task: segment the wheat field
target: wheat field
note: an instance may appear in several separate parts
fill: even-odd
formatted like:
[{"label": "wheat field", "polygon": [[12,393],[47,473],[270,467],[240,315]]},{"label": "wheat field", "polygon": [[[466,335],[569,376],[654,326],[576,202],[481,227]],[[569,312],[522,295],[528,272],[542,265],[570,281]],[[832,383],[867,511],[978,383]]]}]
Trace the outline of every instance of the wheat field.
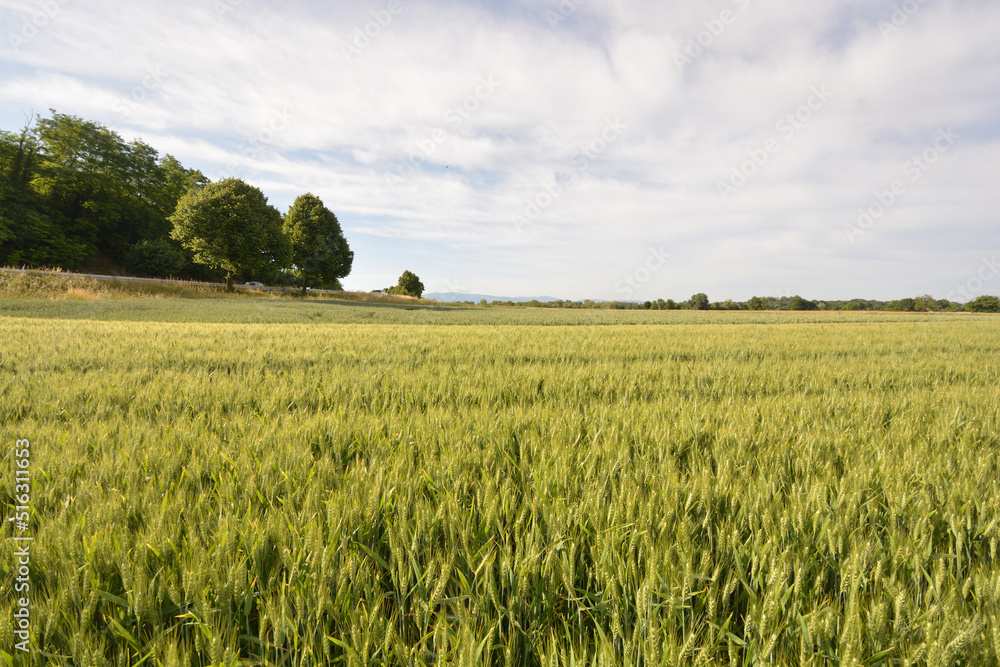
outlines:
[{"label": "wheat field", "polygon": [[8,446],[0,493],[11,516],[15,502],[12,450],[19,437],[32,440],[32,654],[14,655],[13,543],[3,541],[0,654],[9,664],[124,665],[875,665],[991,665],[1000,660],[1000,319],[990,317],[845,319],[772,315],[670,320],[672,326],[606,321],[603,326],[440,324],[166,322],[76,319],[77,301],[60,316],[49,301],[22,318],[8,302],[0,326],[0,435]]}]

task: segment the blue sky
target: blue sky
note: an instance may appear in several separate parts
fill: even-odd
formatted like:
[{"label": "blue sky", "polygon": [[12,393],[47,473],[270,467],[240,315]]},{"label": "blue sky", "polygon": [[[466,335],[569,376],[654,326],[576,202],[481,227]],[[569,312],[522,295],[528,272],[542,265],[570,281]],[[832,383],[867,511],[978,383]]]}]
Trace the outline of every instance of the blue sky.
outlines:
[{"label": "blue sky", "polygon": [[718,0],[698,3],[625,0],[286,2],[259,0],[156,0],[127,4],[105,0],[0,0],[0,129],[17,130],[31,110],[45,114],[49,108],[104,123],[128,138],[138,137],[214,179],[234,174],[261,188],[282,212],[303,192],[314,192],[337,214],[357,257],[345,287],[368,290],[392,284],[404,268],[419,274],[428,290],[604,299],[684,299],[699,291],[715,300],[798,294],[811,298],[895,298],[924,294],[964,301],[981,294],[1000,294],[1000,39],[1000,3],[974,0],[826,0]]}]

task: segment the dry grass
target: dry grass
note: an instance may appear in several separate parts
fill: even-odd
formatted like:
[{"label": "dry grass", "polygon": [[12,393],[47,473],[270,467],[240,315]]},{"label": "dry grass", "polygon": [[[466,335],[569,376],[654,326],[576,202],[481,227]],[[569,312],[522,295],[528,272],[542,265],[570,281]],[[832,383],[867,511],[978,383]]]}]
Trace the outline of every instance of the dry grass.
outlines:
[{"label": "dry grass", "polygon": [[9,273],[0,271],[0,298],[46,298],[51,300],[70,299],[83,299],[87,300],[108,299],[162,298],[167,297],[200,299],[211,298],[318,301],[335,300],[365,303],[402,304],[429,303],[412,297],[399,295],[378,295],[365,292],[309,293],[303,296],[299,290],[278,291],[272,290],[240,289],[230,292],[223,288],[199,283],[165,284],[124,281],[105,281],[57,271],[49,272]]}]

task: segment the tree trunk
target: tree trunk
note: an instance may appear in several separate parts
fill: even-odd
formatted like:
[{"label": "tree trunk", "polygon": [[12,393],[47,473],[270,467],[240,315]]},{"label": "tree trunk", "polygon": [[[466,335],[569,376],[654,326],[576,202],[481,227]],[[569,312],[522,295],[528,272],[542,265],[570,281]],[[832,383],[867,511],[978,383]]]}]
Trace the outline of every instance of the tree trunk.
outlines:
[{"label": "tree trunk", "polygon": [[231,292],[234,291],[234,281],[232,276],[228,276],[227,275],[226,280],[227,291]]}]

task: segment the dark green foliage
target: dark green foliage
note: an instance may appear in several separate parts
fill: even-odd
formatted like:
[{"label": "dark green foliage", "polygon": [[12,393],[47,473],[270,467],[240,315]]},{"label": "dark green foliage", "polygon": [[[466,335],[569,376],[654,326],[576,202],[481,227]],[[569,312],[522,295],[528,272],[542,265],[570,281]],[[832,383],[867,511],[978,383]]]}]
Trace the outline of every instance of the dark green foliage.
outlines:
[{"label": "dark green foliage", "polygon": [[789,299],[787,308],[790,310],[801,311],[806,311],[817,310],[817,303],[802,298],[801,296],[795,295]]},{"label": "dark green foliage", "polygon": [[325,207],[322,201],[314,195],[309,193],[299,196],[285,216],[283,229],[291,245],[293,272],[299,279],[304,292],[307,286],[319,283],[323,285],[338,284],[340,279],[349,275],[353,261],[353,254],[348,245],[335,214]]},{"label": "dark green foliage", "polygon": [[5,217],[2,211],[0,211],[0,245],[14,238],[14,232],[11,223]]},{"label": "dark green foliage", "polygon": [[17,134],[0,133],[0,263],[79,269],[88,259],[99,258],[104,264],[123,265],[135,244],[167,237],[170,227],[167,218],[172,213],[179,197],[191,187],[207,181],[199,172],[185,169],[170,155],[160,158],[156,150],[141,141],[126,142],[116,132],[98,124],[52,111],[51,118],[40,118]]},{"label": "dark green foliage", "polygon": [[125,268],[131,275],[150,277],[167,277],[180,275],[187,265],[187,261],[182,250],[169,240],[165,238],[160,238],[150,241],[142,241],[133,246],[125,261]]},{"label": "dark green foliage", "polygon": [[65,234],[63,227],[51,220],[45,213],[28,207],[15,204],[3,212],[10,216],[14,234],[11,240],[2,246],[2,263],[14,266],[49,267],[78,267],[89,254],[91,246]]},{"label": "dark green foliage", "polygon": [[40,170],[42,143],[30,127],[25,127],[19,134],[0,132],[0,262],[12,265],[34,265],[66,266],[78,264],[88,253],[86,245],[68,237],[63,228],[51,220],[45,208],[43,199],[32,185]]},{"label": "dark green foliage", "polygon": [[709,299],[705,293],[697,293],[692,296],[689,302],[691,308],[698,310],[708,310],[710,306]]},{"label": "dark green foliage", "polygon": [[966,309],[971,312],[994,313],[1000,313],[1000,297],[987,295],[983,295],[970,302],[966,305]]},{"label": "dark green foliage", "polygon": [[924,312],[934,312],[942,309],[938,301],[933,298],[933,296],[925,294],[926,295],[919,296],[913,299],[914,306],[914,310]]},{"label": "dark green foliage", "polygon": [[259,189],[234,177],[189,192],[179,201],[175,213],[169,218],[174,226],[170,236],[193,253],[195,262],[223,271],[228,282],[243,271],[264,271],[287,266],[291,258],[291,247],[282,230],[282,217]]},{"label": "dark green foliage", "polygon": [[888,303],[886,307],[889,310],[901,312],[910,312],[914,311],[915,307],[914,299],[910,298],[902,298],[904,299],[895,300]]},{"label": "dark green foliage", "polygon": [[424,290],[424,286],[417,276],[408,270],[404,270],[396,286],[387,289],[386,291],[391,294],[395,294],[411,296],[418,298],[421,296]]}]

